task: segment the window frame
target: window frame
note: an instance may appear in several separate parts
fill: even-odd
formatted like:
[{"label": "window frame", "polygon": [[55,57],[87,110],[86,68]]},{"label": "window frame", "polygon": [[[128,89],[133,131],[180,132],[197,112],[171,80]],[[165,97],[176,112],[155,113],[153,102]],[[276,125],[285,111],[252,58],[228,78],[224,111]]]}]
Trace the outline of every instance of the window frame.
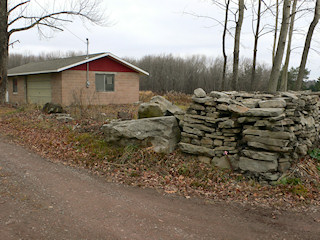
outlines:
[{"label": "window frame", "polygon": [[[115,73],[105,72],[98,72],[100,73],[95,73],[95,91],[98,92],[102,93],[105,92],[115,92]],[[103,83],[103,90],[99,89],[98,90],[98,86],[97,81],[100,79],[97,79],[97,76],[104,76]],[[107,77],[112,77],[112,84],[108,84],[111,85],[112,85],[112,90],[107,89],[107,83],[106,85]]]},{"label": "window frame", "polygon": [[18,79],[17,78],[13,78],[12,83],[12,90],[13,94],[18,94]]}]

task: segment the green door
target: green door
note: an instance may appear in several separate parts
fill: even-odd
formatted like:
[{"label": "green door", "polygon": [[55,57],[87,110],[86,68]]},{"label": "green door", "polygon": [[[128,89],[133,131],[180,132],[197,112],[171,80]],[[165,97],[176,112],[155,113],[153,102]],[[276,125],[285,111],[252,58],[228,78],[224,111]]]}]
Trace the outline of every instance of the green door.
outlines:
[{"label": "green door", "polygon": [[51,82],[50,75],[46,74],[42,74],[40,75],[28,76],[27,83],[27,95],[28,103],[30,103],[42,105],[48,102],[51,102]]}]

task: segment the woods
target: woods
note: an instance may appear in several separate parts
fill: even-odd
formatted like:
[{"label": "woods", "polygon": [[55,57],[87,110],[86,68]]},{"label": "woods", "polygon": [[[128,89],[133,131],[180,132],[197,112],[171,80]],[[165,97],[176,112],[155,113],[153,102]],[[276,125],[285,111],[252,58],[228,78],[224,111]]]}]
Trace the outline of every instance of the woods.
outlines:
[{"label": "woods", "polygon": [[[196,88],[201,87],[207,91],[216,90],[228,90],[263,91],[273,92],[291,90],[302,90],[307,66],[309,53],[312,49],[312,43],[313,35],[316,30],[320,16],[320,0],[312,1],[299,1],[295,0],[273,1],[262,0],[256,1],[232,0],[212,0],[207,2],[213,4],[221,14],[220,16],[198,16],[194,14],[189,14],[195,17],[208,18],[218,24],[213,29],[220,34],[221,44],[221,52],[206,53],[206,55],[190,55],[183,57],[170,54],[154,55],[149,55],[136,59],[130,58],[126,60],[151,73],[149,78],[143,77],[141,83],[141,90],[150,90],[158,92],[175,91],[190,93]],[[63,30],[64,24],[73,20],[69,16],[78,16],[90,22],[101,24],[102,16],[98,14],[99,1],[81,1],[80,8],[71,4],[68,9],[59,9],[62,11],[51,11],[42,9],[41,15],[19,12],[18,9],[31,2],[25,1],[15,5],[10,1],[1,0],[0,20],[0,39],[1,43],[0,72],[0,91],[1,101],[4,102],[7,82],[6,77],[7,66],[11,68],[28,62],[56,58],[60,54],[50,54],[38,56],[24,56],[11,54],[9,63],[7,59],[10,42],[10,36],[16,32],[24,31],[37,26],[40,34],[44,34],[43,29]],[[265,62],[266,57],[261,55],[261,49],[268,47],[260,43],[268,36],[272,40],[270,47],[270,61]],[[246,19],[252,19],[252,31],[251,36],[243,24]],[[292,67],[300,72],[295,80],[287,79]],[[300,59],[300,65],[292,66],[291,58]],[[308,31],[300,28],[302,20],[308,25]],[[70,52],[59,56],[74,56],[82,53]],[[304,41],[297,42],[297,36],[306,35]],[[248,58],[244,50],[252,52],[252,58]],[[6,9],[9,3],[10,8]]]}]

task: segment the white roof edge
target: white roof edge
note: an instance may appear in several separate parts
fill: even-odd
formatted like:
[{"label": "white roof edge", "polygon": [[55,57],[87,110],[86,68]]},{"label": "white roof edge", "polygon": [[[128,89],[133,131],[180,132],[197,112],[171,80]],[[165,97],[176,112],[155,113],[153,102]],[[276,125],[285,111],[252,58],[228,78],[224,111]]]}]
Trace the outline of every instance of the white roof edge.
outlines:
[{"label": "white roof edge", "polygon": [[34,72],[27,72],[15,74],[8,74],[9,77],[14,76],[30,75],[35,74],[51,73],[60,72],[71,68],[82,64],[96,60],[100,58],[109,56],[137,71],[138,72],[146,75],[149,76],[149,73],[131,64],[112,54],[108,52],[107,53],[103,53],[91,58],[83,60],[73,64],[55,70],[51,70]]},{"label": "white roof edge", "polygon": [[130,67],[141,73],[145,74],[145,75],[149,76],[149,73],[129,63],[110,53],[108,55],[117,60]]},{"label": "white roof edge", "polygon": [[31,75],[38,74],[52,73],[56,73],[60,71],[55,70],[51,70],[49,71],[44,71],[32,72],[28,72],[13,74],[7,74],[8,77],[17,76]]},{"label": "white roof edge", "polygon": [[57,69],[57,72],[60,72],[66,70],[70,68],[72,68],[85,63],[96,60],[97,59],[108,56],[108,53],[103,53],[99,55],[91,58],[86,59],[70,65],[63,67],[59,69]]},{"label": "white roof edge", "polygon": [[124,64],[137,71],[148,76],[149,76],[149,73],[129,63],[114,55],[108,52],[109,53],[103,53],[97,56],[81,61],[68,66],[66,66],[57,70],[57,72],[60,72],[76,66],[89,62],[105,57],[109,56]]}]

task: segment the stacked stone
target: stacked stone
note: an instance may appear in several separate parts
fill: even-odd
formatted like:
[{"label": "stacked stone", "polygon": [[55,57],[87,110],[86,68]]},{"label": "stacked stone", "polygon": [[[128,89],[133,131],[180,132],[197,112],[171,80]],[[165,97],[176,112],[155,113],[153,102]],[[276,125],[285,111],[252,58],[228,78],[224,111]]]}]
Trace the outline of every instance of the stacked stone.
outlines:
[{"label": "stacked stone", "polygon": [[318,139],[319,125],[319,96],[307,94],[280,93],[276,95],[232,92],[211,92],[208,97],[201,88],[194,91],[193,102],[187,112],[181,126],[183,130],[180,148],[184,152],[206,157],[205,159],[220,167],[230,167],[230,162],[233,168],[255,175],[261,179],[271,181],[276,180],[291,166],[292,162],[307,154],[307,152]]},{"label": "stacked stone", "polygon": [[243,114],[238,120],[239,123],[243,124],[243,142],[244,144],[239,161],[239,168],[244,171],[248,171],[263,179],[270,180],[277,180],[282,172],[286,171],[290,166],[290,159],[292,159],[293,146],[294,146],[296,138],[294,134],[290,129],[294,124],[294,121],[286,116],[286,101],[282,98],[270,98],[272,99],[258,101],[258,107],[252,108]]},{"label": "stacked stone", "polygon": [[230,96],[224,93],[216,92],[211,92],[209,96],[201,89],[196,89],[194,92],[193,101],[185,116],[183,121],[180,123],[183,130],[181,138],[180,147],[183,152],[199,155],[203,161],[211,162],[220,167],[228,167],[237,168],[238,162],[238,141],[242,130],[241,126],[237,121],[237,114],[242,111],[247,110],[242,104],[230,98]]}]

